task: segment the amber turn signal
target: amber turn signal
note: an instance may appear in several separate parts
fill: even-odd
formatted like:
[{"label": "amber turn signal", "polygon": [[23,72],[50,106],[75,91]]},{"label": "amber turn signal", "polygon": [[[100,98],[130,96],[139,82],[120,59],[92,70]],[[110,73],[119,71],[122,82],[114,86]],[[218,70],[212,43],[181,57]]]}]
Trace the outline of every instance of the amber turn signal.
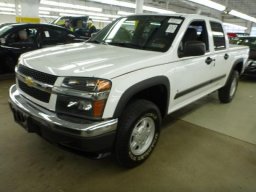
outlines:
[{"label": "amber turn signal", "polygon": [[102,114],[104,109],[106,100],[97,100],[99,101],[94,101],[93,104],[93,116],[96,117],[100,117],[104,114]]},{"label": "amber turn signal", "polygon": [[98,91],[103,91],[111,89],[111,85],[110,81],[104,80],[98,80],[97,83],[97,87]]}]

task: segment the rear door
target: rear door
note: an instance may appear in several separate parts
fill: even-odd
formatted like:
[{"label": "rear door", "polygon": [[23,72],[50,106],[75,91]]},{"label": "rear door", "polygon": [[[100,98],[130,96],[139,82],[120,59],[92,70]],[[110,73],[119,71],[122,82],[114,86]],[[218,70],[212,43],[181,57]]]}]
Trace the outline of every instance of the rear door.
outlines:
[{"label": "rear door", "polygon": [[210,21],[211,34],[211,39],[214,50],[214,52],[215,62],[213,63],[214,67],[213,74],[213,78],[216,79],[216,84],[225,81],[226,77],[229,74],[226,74],[228,70],[230,67],[230,56],[227,47],[227,41],[223,28],[222,24],[218,22],[214,21]]}]

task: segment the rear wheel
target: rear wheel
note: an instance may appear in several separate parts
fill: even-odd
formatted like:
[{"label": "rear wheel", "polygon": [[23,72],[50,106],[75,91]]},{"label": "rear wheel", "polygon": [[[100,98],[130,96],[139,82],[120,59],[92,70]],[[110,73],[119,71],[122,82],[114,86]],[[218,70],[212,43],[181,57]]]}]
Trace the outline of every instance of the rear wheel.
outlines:
[{"label": "rear wheel", "polygon": [[219,100],[223,103],[228,103],[232,101],[234,97],[237,90],[238,83],[239,79],[239,75],[238,71],[234,70],[235,71],[232,71],[228,80],[227,81],[226,85],[220,89],[219,89],[218,93],[219,97]]},{"label": "rear wheel", "polygon": [[119,164],[126,167],[130,168],[135,167],[139,165],[145,161],[150,155],[154,148],[158,140],[160,132],[161,119],[161,115],[156,105],[149,101],[145,100],[137,100],[130,104],[127,108],[123,113],[119,120],[118,130],[115,147],[115,156]]}]

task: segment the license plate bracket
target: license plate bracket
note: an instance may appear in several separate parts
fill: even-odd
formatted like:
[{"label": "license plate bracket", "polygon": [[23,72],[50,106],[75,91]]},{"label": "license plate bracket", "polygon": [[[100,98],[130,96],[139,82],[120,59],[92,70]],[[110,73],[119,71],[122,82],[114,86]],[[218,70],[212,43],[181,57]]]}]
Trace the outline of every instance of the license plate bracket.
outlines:
[{"label": "license plate bracket", "polygon": [[30,116],[18,109],[16,109],[12,108],[13,114],[15,121],[19,124],[28,132],[35,132],[31,126],[28,126],[29,117]]}]

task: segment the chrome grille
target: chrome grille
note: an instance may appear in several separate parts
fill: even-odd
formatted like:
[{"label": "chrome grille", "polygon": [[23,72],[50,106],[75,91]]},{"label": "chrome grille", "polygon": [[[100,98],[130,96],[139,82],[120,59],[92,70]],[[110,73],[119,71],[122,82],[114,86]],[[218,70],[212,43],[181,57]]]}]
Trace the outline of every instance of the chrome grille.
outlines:
[{"label": "chrome grille", "polygon": [[[25,80],[26,77],[30,78],[35,82],[44,84],[50,86],[54,85],[55,81],[57,80],[57,76],[56,76],[38,71],[35,70],[22,65],[19,65],[17,71],[17,82],[20,89],[21,90],[25,93],[34,98],[40,101],[47,103],[49,102],[51,94],[50,92],[35,86],[28,84]],[[23,78],[20,78],[21,74]]]},{"label": "chrome grille", "polygon": [[18,81],[18,85],[21,90],[25,93],[35,98],[36,99],[46,103],[48,103],[50,99],[50,93],[42,91],[33,87],[30,87],[28,86],[23,82],[19,80]]},{"label": "chrome grille", "polygon": [[50,85],[54,85],[55,82],[57,78],[58,77],[50,74],[49,74],[34,70],[34,69],[29,68],[22,65],[19,65],[18,68],[18,72],[26,76],[32,77],[34,79],[43,83],[49,84]]}]

